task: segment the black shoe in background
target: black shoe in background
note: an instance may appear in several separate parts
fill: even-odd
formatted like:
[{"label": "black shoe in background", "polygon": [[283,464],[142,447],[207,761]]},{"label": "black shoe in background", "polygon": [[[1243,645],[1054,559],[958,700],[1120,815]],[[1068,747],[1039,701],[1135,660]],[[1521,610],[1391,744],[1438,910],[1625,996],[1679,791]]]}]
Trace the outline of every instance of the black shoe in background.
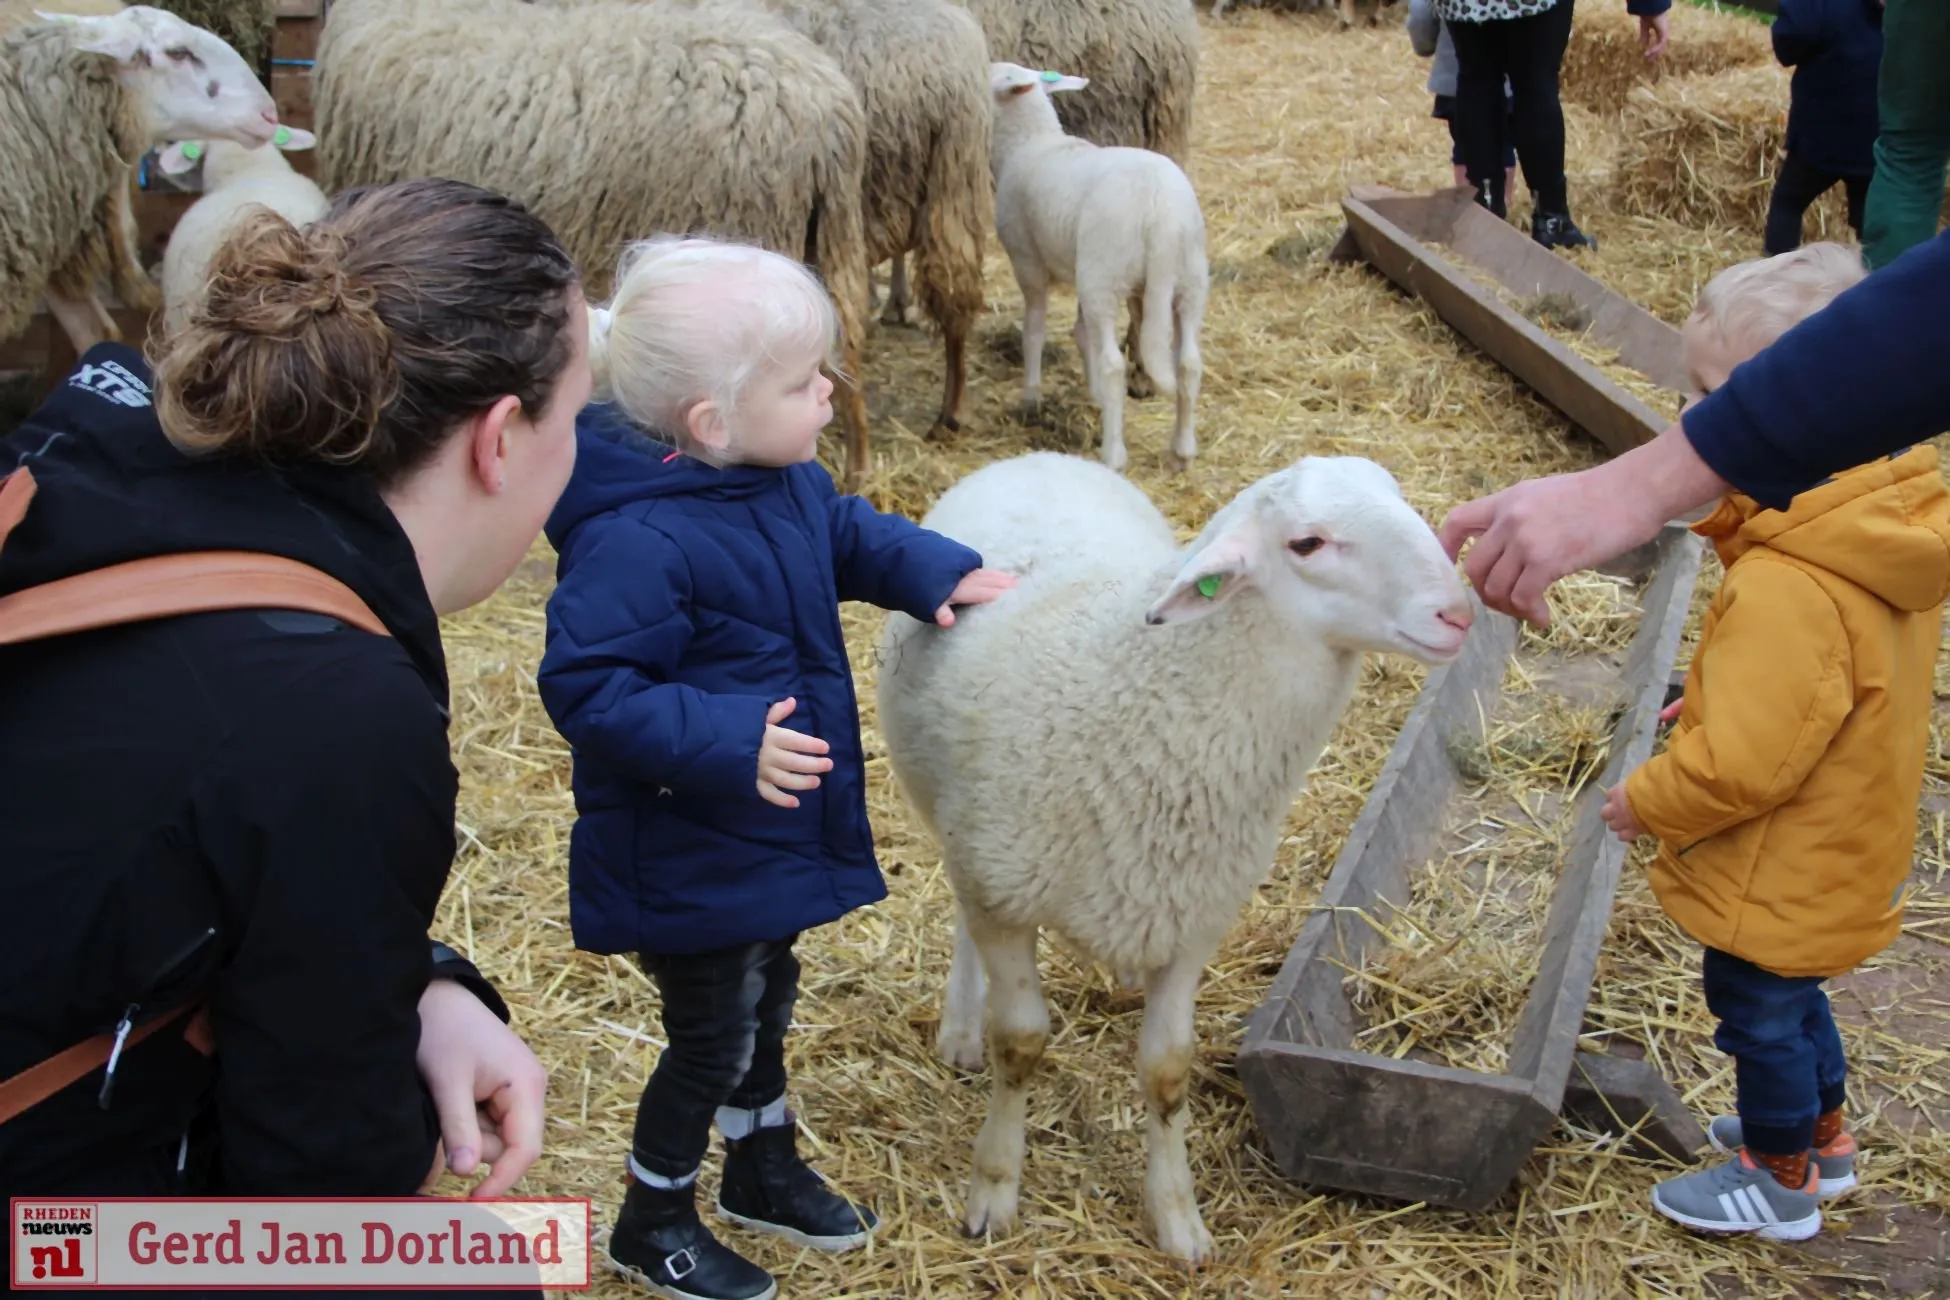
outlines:
[{"label": "black shoe in background", "polygon": [[790,1120],[783,1125],[758,1129],[745,1139],[728,1139],[717,1208],[723,1216],[743,1226],[779,1235],[801,1246],[828,1251],[845,1251],[866,1243],[879,1222],[870,1209],[858,1207],[833,1190],[796,1153],[796,1127]]},{"label": "black shoe in background", "polygon": [[657,1188],[632,1180],[606,1249],[611,1268],[670,1300],[773,1300],[779,1290],[770,1274],[717,1241],[699,1219],[695,1204],[696,1184],[680,1189]]},{"label": "black shoe in background", "polygon": [[1535,241],[1546,248],[1564,247],[1569,248],[1586,247],[1596,251],[1598,242],[1581,231],[1567,214],[1539,214],[1532,216],[1532,236]]}]

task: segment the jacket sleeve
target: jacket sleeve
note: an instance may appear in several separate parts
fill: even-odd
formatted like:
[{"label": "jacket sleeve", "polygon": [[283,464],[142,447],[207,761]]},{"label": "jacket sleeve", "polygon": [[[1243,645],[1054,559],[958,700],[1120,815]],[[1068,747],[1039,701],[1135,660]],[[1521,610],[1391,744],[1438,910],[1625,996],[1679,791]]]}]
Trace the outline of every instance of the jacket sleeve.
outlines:
[{"label": "jacket sleeve", "polygon": [[1779,0],[1778,12],[1770,30],[1772,45],[1777,59],[1782,65],[1791,67],[1806,61],[1818,52],[1825,37],[1824,22],[1827,15],[1826,6],[1821,0]]},{"label": "jacket sleeve", "polygon": [[236,742],[227,770],[201,791],[195,810],[200,845],[232,889],[225,911],[235,916],[230,958],[212,988],[209,1006],[217,1052],[215,1096],[221,1187],[226,1195],[411,1195],[428,1172],[439,1133],[438,1115],[418,1073],[419,1001],[434,971],[427,936],[454,854],[455,776],[442,723],[417,675],[402,660],[375,672],[324,671]]},{"label": "jacket sleeve", "polygon": [[505,1024],[511,1021],[509,1009],[499,993],[474,964],[444,943],[431,941],[432,978],[452,980],[468,990]]},{"label": "jacket sleeve", "polygon": [[1853,698],[1850,646],[1837,609],[1812,578],[1789,565],[1772,561],[1749,563],[1730,575],[1719,619],[1701,649],[1684,708],[1698,719],[1626,780],[1626,797],[1644,830],[1678,850],[1768,812],[1794,794],[1826,750],[1850,712]]},{"label": "jacket sleeve", "polygon": [[1433,0],[1409,0],[1406,25],[1413,50],[1419,57],[1428,58],[1435,54],[1441,28],[1440,22],[1433,11]]},{"label": "jacket sleeve", "polygon": [[923,623],[932,623],[936,612],[967,573],[981,567],[982,557],[975,551],[897,515],[880,513],[860,496],[833,492],[828,478],[828,507],[839,597],[842,601],[855,600],[906,613]]},{"label": "jacket sleeve", "polygon": [[1912,248],[1786,332],[1775,343],[1733,370],[1726,383],[1684,414],[1681,425],[1693,449],[1719,477],[1771,509],[1784,509],[1794,496],[1829,476],[1906,448],[1950,427],[1950,314],[1941,305],[1950,299],[1950,231]]},{"label": "jacket sleeve", "polygon": [[575,748],[639,782],[720,799],[748,797],[757,802],[757,763],[770,701],[757,695],[706,692],[675,679],[694,634],[688,559],[660,531],[637,521],[612,517],[588,522],[570,544],[558,584],[547,605],[546,645],[537,680],[541,700],[560,734]]}]

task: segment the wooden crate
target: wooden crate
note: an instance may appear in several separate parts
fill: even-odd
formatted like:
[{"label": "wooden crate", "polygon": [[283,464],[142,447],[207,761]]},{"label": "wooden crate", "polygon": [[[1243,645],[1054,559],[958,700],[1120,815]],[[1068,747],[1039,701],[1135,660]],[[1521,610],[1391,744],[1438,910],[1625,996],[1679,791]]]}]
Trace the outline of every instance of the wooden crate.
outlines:
[{"label": "wooden crate", "polygon": [[1614,727],[1606,772],[1583,789],[1564,866],[1551,895],[1540,964],[1512,1040],[1505,1072],[1487,1073],[1366,1052],[1353,1047],[1359,1019],[1342,982],[1383,939],[1394,908],[1407,903],[1411,876],[1438,845],[1451,797],[1462,785],[1453,754],[1479,741],[1484,718],[1492,714],[1517,637],[1516,621],[1477,606],[1477,621],[1460,657],[1431,673],[1305,925],[1248,1027],[1237,1061],[1238,1073],[1275,1161],[1295,1181],[1466,1210],[1484,1210],[1499,1197],[1562,1113],[1597,1130],[1632,1133],[1645,1145],[1682,1159],[1704,1145],[1704,1135],[1672,1088],[1648,1062],[1579,1052],[1584,1010],[1626,850],[1599,818],[1605,791],[1649,756],[1704,547],[1689,529],[1673,523],[1640,559],[1654,576],[1644,595],[1644,615],[1621,674],[1629,702]]}]

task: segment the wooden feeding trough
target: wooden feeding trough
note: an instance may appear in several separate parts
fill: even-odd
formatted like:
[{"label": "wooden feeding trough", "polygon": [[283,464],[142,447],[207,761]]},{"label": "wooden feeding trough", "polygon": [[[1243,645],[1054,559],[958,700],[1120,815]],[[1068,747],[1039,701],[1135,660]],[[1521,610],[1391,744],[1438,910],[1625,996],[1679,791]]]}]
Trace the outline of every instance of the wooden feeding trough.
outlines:
[{"label": "wooden feeding trough", "polygon": [[1549,904],[1539,965],[1509,1047],[1507,1069],[1494,1074],[1355,1049],[1360,1024],[1343,979],[1386,941],[1382,934],[1408,898],[1412,873],[1431,856],[1444,832],[1451,800],[1465,784],[1455,756],[1483,743],[1484,720],[1494,709],[1519,634],[1515,620],[1483,610],[1461,656],[1431,674],[1310,916],[1247,1030],[1237,1069],[1277,1164],[1296,1181],[1463,1209],[1483,1209],[1495,1200],[1565,1110],[1593,1129],[1631,1132],[1645,1144],[1679,1157],[1699,1148],[1704,1138],[1672,1089],[1647,1063],[1578,1051],[1588,994],[1626,849],[1599,818],[1605,790],[1648,757],[1703,551],[1701,539],[1675,523],[1645,553],[1643,612],[1619,677],[1626,705],[1613,727],[1606,770],[1577,795],[1574,827]]},{"label": "wooden feeding trough", "polygon": [[[1541,955],[1499,1073],[1357,1049],[1361,1017],[1343,979],[1380,948],[1409,901],[1412,878],[1447,834],[1451,802],[1466,784],[1456,756],[1482,746],[1519,638],[1515,620],[1483,610],[1462,656],[1430,675],[1315,906],[1245,1035],[1237,1069],[1276,1162],[1295,1181],[1462,1209],[1484,1209],[1504,1191],[1540,1139],[1564,1116],[1594,1130],[1629,1133],[1639,1147],[1683,1158],[1704,1145],[1704,1135],[1671,1086],[1645,1061],[1578,1050],[1584,1015],[1626,848],[1600,820],[1604,791],[1650,756],[1704,547],[1680,520],[1653,541],[1604,566],[1615,575],[1647,577],[1638,627],[1623,660],[1604,771],[1574,794],[1569,838],[1543,923]],[[1678,332],[1475,204],[1467,188],[1416,196],[1378,187],[1358,187],[1343,203],[1348,225],[1331,256],[1338,261],[1365,260],[1438,314],[1616,454],[1652,439],[1670,423],[1469,273],[1474,268],[1520,303],[1562,294],[1585,315],[1587,337],[1675,396],[1686,387]]]},{"label": "wooden feeding trough", "polygon": [[[1424,299],[1448,323],[1617,455],[1652,438],[1668,427],[1687,384],[1677,331],[1475,203],[1468,188],[1415,195],[1364,185],[1342,202],[1348,226],[1329,256],[1336,261],[1366,260],[1403,289]],[[1675,393],[1674,411],[1659,415],[1472,277],[1457,262],[1461,260],[1485,272],[1521,302],[1559,294],[1577,304],[1589,318],[1587,338],[1616,351],[1620,362]]]}]

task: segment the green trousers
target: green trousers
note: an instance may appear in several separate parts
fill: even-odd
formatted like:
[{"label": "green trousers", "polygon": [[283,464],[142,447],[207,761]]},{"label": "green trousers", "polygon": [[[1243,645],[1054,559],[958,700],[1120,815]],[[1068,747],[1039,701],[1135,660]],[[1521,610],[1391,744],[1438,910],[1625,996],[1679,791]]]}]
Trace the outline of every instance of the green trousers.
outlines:
[{"label": "green trousers", "polygon": [[1878,87],[1880,133],[1874,149],[1875,173],[1867,194],[1863,233],[1864,256],[1871,269],[1880,269],[1909,248],[1936,236],[1945,199],[1946,167],[1950,165],[1950,0],[1886,0],[1883,24],[1884,44]]}]

